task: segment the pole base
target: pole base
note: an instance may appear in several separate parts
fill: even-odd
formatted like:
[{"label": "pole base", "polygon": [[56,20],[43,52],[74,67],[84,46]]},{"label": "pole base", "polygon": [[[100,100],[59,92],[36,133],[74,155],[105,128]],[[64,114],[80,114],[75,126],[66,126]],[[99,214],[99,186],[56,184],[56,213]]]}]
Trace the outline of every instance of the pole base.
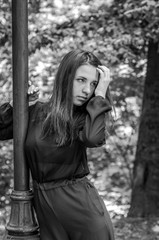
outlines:
[{"label": "pole base", "polygon": [[21,240],[19,239],[24,240],[40,240],[40,236],[39,235],[27,236],[16,236],[10,235],[7,233],[6,232],[6,236],[3,237],[3,240]]},{"label": "pole base", "polygon": [[35,215],[35,212],[34,212],[32,200],[33,200],[33,194],[31,190],[27,191],[17,191],[13,190],[11,196],[11,212],[10,219],[6,227],[6,234],[4,239],[10,239],[15,240],[24,239],[33,240],[37,239],[38,240],[40,239],[38,229],[39,231],[39,229]]}]

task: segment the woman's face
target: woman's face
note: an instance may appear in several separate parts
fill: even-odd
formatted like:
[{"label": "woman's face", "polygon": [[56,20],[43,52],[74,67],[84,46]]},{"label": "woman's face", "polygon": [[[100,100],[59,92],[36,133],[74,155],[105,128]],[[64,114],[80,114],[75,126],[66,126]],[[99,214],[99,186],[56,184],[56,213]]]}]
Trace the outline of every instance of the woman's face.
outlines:
[{"label": "woman's face", "polygon": [[95,66],[90,65],[82,65],[77,69],[74,80],[73,81],[73,104],[77,106],[82,106],[85,102],[89,100],[93,94],[96,87],[98,83],[98,73]]}]

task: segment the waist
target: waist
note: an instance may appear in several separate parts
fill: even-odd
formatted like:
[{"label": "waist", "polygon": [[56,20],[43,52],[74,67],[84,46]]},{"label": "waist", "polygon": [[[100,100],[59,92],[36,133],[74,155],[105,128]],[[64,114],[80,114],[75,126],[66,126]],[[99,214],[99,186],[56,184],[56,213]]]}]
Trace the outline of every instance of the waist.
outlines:
[{"label": "waist", "polygon": [[39,189],[43,191],[44,191],[60,187],[64,187],[64,186],[76,184],[76,183],[84,181],[89,181],[87,177],[85,176],[80,178],[66,179],[56,180],[48,182],[45,182],[39,183],[35,180],[33,180],[33,185],[34,189]]}]

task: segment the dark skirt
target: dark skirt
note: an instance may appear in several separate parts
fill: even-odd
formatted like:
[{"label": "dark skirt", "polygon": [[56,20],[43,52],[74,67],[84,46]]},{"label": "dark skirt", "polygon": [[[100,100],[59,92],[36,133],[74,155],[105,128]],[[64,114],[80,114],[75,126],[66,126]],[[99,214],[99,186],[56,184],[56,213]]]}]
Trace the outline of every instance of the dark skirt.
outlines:
[{"label": "dark skirt", "polygon": [[34,182],[34,204],[35,208],[40,229],[40,239],[43,240],[114,240],[114,237],[112,224],[104,203],[93,184],[85,177],[84,178],[73,180],[66,180],[62,181],[38,184],[37,182]]}]

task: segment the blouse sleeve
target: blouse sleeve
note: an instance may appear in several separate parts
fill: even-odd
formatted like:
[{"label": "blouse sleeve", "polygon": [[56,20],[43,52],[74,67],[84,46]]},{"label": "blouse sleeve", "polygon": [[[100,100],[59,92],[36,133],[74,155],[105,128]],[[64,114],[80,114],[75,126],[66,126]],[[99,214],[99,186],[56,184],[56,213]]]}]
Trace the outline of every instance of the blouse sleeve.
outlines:
[{"label": "blouse sleeve", "polygon": [[100,96],[95,96],[97,97],[93,97],[88,103],[86,108],[87,112],[85,123],[84,127],[82,131],[80,131],[79,136],[80,140],[83,142],[86,147],[97,147],[103,145],[105,141],[105,113],[106,113],[112,109],[112,108],[108,100]]},{"label": "blouse sleeve", "polygon": [[12,106],[8,103],[4,103],[4,104],[0,106],[0,140],[5,140],[12,139],[13,137],[13,110]]},{"label": "blouse sleeve", "polygon": [[[4,104],[0,106],[0,140],[8,140],[13,138],[13,107],[8,103],[4,103]],[[36,104],[35,102],[33,105],[29,106],[29,114],[34,108]]]}]

